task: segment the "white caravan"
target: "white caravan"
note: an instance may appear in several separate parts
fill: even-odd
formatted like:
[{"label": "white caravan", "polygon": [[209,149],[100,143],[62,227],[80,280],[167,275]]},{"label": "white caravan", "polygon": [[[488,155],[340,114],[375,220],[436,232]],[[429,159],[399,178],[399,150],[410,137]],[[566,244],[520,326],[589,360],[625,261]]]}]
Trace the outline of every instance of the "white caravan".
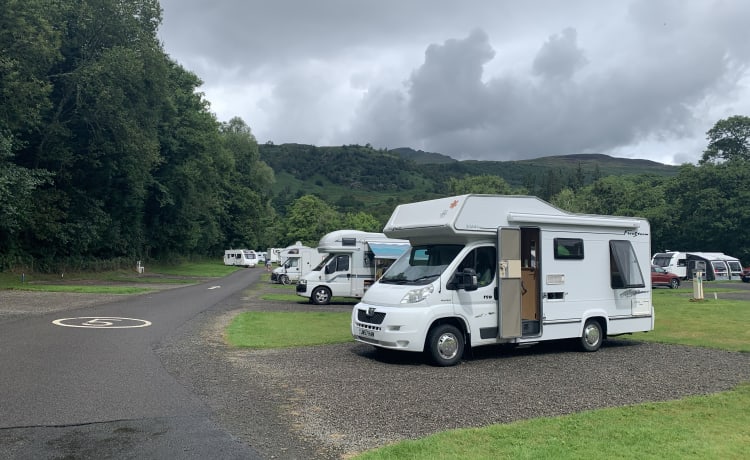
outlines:
[{"label": "white caravan", "polygon": [[651,261],[652,265],[655,265],[664,268],[665,270],[678,276],[682,279],[688,279],[687,266],[687,252],[671,251],[666,251],[666,252],[654,254]]},{"label": "white caravan", "polygon": [[298,295],[309,298],[310,302],[319,305],[329,304],[332,296],[361,298],[367,290],[384,272],[390,265],[408,249],[409,241],[389,239],[384,234],[350,230],[338,230],[325,235],[320,241],[317,250],[326,257],[314,270],[301,278],[298,282],[296,289]]},{"label": "white caravan", "polygon": [[229,250],[225,250],[224,259],[224,265],[230,265],[248,267],[255,267],[257,264],[257,256],[255,251],[243,249],[231,249]]},{"label": "white caravan", "polygon": [[297,283],[299,279],[312,271],[323,260],[324,254],[321,254],[316,248],[312,248],[302,245],[299,241],[296,246],[286,248],[281,252],[283,255],[283,264],[272,271],[271,281],[283,284]]},{"label": "white caravan", "polygon": [[435,364],[444,366],[457,364],[466,348],[500,343],[527,345],[546,340],[575,338],[586,351],[596,351],[606,337],[654,329],[650,275],[650,228],[647,220],[638,218],[570,214],[532,196],[464,195],[397,206],[384,229],[386,236],[410,240],[411,247],[367,292],[352,311],[351,332],[357,341],[388,349],[427,353]]}]

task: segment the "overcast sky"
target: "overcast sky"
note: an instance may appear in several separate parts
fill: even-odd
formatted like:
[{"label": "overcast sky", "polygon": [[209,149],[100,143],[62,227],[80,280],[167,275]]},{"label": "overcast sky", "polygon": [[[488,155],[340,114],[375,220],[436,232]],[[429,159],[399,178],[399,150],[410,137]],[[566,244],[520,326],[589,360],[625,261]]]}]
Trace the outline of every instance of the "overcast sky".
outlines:
[{"label": "overcast sky", "polygon": [[630,1],[558,0],[367,0],[160,0],[164,11],[160,36],[170,56],[205,82],[201,88],[220,122],[241,116],[260,143],[305,143],[319,146],[368,143],[377,148],[407,147],[445,154],[457,159],[506,160],[578,153],[604,153],[619,157],[644,158],[670,164],[696,162],[707,144],[705,133],[719,120],[734,115],[750,115],[750,0],[634,0]]}]

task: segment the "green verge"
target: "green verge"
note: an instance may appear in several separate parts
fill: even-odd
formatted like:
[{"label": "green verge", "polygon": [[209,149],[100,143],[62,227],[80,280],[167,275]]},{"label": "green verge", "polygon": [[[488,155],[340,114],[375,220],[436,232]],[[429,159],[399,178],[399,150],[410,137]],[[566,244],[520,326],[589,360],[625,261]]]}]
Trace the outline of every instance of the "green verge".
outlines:
[{"label": "green verge", "polygon": [[226,330],[227,342],[232,346],[258,349],[321,345],[353,341],[349,328],[351,313],[322,312],[245,312],[236,316]]},{"label": "green verge", "polygon": [[[132,270],[121,270],[101,272],[72,272],[61,274],[52,274],[5,272],[0,273],[0,290],[4,289],[51,292],[68,292],[98,294],[129,295],[153,292],[150,288],[119,285],[117,283],[160,284],[193,284],[208,279],[222,277],[238,270],[245,270],[241,267],[225,266],[221,261],[211,260],[202,260],[168,264],[156,264],[152,266],[147,266],[144,274],[139,274]],[[95,284],[104,282],[112,284]]]},{"label": "green verge", "polygon": [[410,459],[488,459],[577,459],[590,457],[620,459],[746,459],[750,440],[750,384],[744,384],[731,391],[705,396],[688,397],[682,400],[658,403],[651,403],[585,412],[567,416],[537,419],[473,429],[462,429],[444,432],[413,441],[406,441],[364,453],[354,458],[359,460]]}]

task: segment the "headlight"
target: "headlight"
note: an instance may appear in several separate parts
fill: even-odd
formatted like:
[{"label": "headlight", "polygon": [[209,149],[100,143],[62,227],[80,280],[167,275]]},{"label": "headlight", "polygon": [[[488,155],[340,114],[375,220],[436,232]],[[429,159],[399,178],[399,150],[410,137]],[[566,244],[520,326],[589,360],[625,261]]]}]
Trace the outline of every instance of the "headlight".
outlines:
[{"label": "headlight", "polygon": [[301,285],[305,285],[307,284],[306,280],[302,279],[300,279],[297,284]]},{"label": "headlight", "polygon": [[412,290],[408,292],[402,299],[400,303],[402,304],[415,303],[422,301],[426,299],[433,293],[434,289],[433,285],[431,283],[430,285],[417,289]]}]

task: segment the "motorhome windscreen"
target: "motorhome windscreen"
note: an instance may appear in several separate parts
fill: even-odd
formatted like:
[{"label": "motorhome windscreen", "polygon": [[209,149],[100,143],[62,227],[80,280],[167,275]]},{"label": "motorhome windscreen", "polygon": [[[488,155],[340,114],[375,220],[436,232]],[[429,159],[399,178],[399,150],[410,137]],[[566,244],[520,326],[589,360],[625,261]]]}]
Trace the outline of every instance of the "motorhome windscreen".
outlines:
[{"label": "motorhome windscreen", "polygon": [[456,245],[437,244],[417,246],[413,247],[401,257],[391,266],[380,280],[381,283],[392,284],[402,284],[425,285],[435,280],[456,257],[463,248],[463,245]]},{"label": "motorhome windscreen", "polygon": [[323,269],[330,260],[336,256],[336,254],[330,254],[324,258],[313,270],[314,271],[322,271]]}]

